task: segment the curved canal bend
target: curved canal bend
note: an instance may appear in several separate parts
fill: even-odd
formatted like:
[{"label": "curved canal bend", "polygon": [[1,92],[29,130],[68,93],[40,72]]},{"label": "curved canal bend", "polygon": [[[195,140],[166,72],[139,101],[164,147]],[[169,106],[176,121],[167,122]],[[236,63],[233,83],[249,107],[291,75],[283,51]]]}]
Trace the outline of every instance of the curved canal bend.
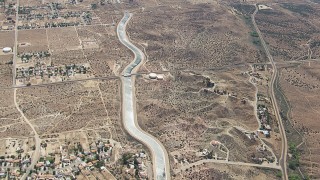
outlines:
[{"label": "curved canal bend", "polygon": [[136,71],[138,68],[137,66],[143,61],[144,57],[143,52],[129,41],[126,32],[126,26],[128,22],[132,16],[132,14],[126,12],[117,27],[117,34],[119,39],[122,44],[131,50],[134,54],[134,60],[125,68],[123,72],[122,82],[122,93],[123,123],[125,128],[129,134],[138,140],[143,143],[149,148],[152,153],[153,165],[155,179],[159,180],[166,179],[170,179],[170,173],[168,156],[166,151],[162,144],[154,137],[147,133],[142,130],[139,126],[136,120],[135,102],[134,89],[134,78],[131,77],[131,73]]}]

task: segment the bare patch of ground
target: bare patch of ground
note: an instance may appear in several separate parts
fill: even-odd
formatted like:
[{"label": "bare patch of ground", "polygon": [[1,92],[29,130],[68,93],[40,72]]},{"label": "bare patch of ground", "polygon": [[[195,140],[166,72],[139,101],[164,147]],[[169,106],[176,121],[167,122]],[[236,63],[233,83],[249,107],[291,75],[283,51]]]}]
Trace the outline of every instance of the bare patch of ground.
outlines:
[{"label": "bare patch of ground", "polygon": [[[155,136],[163,143],[171,157],[171,169],[179,168],[182,164],[195,162],[199,160],[208,158],[227,159],[231,161],[252,162],[261,157],[267,158],[271,158],[272,154],[268,151],[260,152],[256,150],[262,145],[258,139],[251,139],[241,130],[254,131],[258,128],[257,120],[254,114],[254,108],[250,102],[254,101],[255,93],[251,83],[248,82],[248,77],[240,72],[246,68],[240,69],[233,68],[232,70],[208,71],[199,72],[195,71],[190,72],[176,71],[165,74],[165,80],[151,80],[144,76],[136,79],[136,87],[138,119],[141,128]],[[220,146],[211,146],[212,140],[221,142]],[[214,87],[210,87],[208,81],[214,83]],[[211,155],[202,152],[205,148]],[[243,103],[245,98],[247,103]]]},{"label": "bare patch of ground", "polygon": [[247,63],[265,61],[261,57],[261,53],[250,41],[249,29],[245,24],[240,16],[230,12],[226,6],[218,4],[197,4],[183,3],[178,0],[173,2],[165,2],[165,5],[157,7],[148,7],[143,11],[135,14],[129,24],[128,30],[130,38],[144,49],[148,56],[148,60],[144,66],[151,71],[157,71],[167,69],[193,69],[208,68]]},{"label": "bare patch of ground", "polygon": [[[276,170],[266,169],[262,169],[251,167],[231,165],[227,165],[212,163],[204,163],[204,164],[190,168],[173,177],[173,179],[181,180],[188,179],[253,179],[251,180],[258,179],[264,180],[271,179],[281,179],[281,172]],[[280,173],[280,177],[276,177],[279,176]]]},{"label": "bare patch of ground", "polygon": [[[280,74],[280,86],[286,98],[289,108],[290,108],[287,115],[290,121],[290,125],[295,129],[287,133],[289,140],[296,145],[301,154],[300,159],[300,165],[302,172],[306,173],[310,178],[315,179],[319,178],[319,167],[316,162],[319,162],[319,152],[315,149],[319,149],[319,139],[320,135],[319,128],[319,124],[317,120],[320,114],[319,110],[320,106],[319,101],[320,96],[318,94],[320,86],[319,81],[320,76],[319,72],[320,64],[319,62],[304,62],[306,63],[296,64],[292,66],[282,67]],[[295,130],[299,132],[302,137],[303,143],[299,146],[301,140],[294,138]]]}]

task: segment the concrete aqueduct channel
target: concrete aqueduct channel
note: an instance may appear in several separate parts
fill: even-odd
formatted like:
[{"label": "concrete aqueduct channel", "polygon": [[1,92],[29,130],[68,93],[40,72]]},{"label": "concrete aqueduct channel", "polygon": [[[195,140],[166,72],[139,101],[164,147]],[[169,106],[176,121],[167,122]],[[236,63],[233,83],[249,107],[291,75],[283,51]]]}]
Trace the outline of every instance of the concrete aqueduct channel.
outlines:
[{"label": "concrete aqueduct channel", "polygon": [[143,61],[145,56],[142,51],[129,41],[129,39],[126,33],[126,26],[132,15],[131,13],[125,12],[124,16],[119,23],[117,27],[117,34],[120,42],[134,53],[134,60],[126,67],[122,73],[121,82],[122,80],[122,103],[123,123],[125,128],[128,133],[136,139],[144,144],[148,147],[152,154],[153,166],[154,178],[158,180],[170,179],[170,175],[169,160],[166,150],[162,144],[156,138],[142,130],[137,123],[136,104],[134,92],[135,88],[134,87],[135,77],[130,75],[136,72]]}]

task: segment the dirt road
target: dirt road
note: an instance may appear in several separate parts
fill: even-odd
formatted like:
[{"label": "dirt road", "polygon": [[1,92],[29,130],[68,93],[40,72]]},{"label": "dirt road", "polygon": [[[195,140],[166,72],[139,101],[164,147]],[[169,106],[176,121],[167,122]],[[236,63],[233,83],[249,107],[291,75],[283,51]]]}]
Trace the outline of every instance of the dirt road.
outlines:
[{"label": "dirt road", "polygon": [[40,145],[41,141],[38,134],[35,129],[34,127],[28,119],[24,114],[20,108],[17,102],[17,100],[16,93],[17,89],[14,89],[14,102],[17,109],[21,115],[24,121],[29,125],[32,130],[34,134],[35,144],[35,149],[31,160],[31,164],[29,165],[25,174],[24,173],[21,179],[23,180],[27,178],[26,177],[29,175],[30,170],[32,170],[36,164],[40,157]]},{"label": "dirt road", "polygon": [[271,81],[270,90],[272,103],[276,118],[279,124],[279,128],[281,136],[282,141],[282,145],[281,156],[279,160],[280,165],[282,170],[283,178],[283,179],[287,180],[288,179],[287,168],[287,140],[284,127],[282,120],[280,116],[278,105],[276,101],[274,90],[274,86],[277,75],[277,70],[276,65],[272,56],[270,52],[258,27],[255,20],[255,16],[258,11],[258,7],[256,6],[255,5],[256,9],[252,15],[252,22],[257,33],[258,33],[261,43],[270,62],[272,66],[273,70]]},{"label": "dirt road", "polygon": [[201,165],[205,163],[213,163],[226,164],[242,166],[260,167],[263,168],[280,169],[280,167],[273,164],[257,164],[251,163],[237,162],[222,160],[208,159],[204,159],[206,160],[202,160],[192,163],[191,163],[180,168],[174,171],[174,174],[176,174],[187,169],[191,168],[195,166]]}]

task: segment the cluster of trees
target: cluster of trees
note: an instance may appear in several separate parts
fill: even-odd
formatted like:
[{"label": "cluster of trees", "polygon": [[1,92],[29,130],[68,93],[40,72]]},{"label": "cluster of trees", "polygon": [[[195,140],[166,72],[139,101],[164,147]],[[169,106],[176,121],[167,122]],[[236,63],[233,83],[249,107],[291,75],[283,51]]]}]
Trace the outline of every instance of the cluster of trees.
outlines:
[{"label": "cluster of trees", "polygon": [[253,37],[259,37],[258,33],[255,31],[254,31],[249,34]]},{"label": "cluster of trees", "polygon": [[289,143],[289,153],[293,155],[292,156],[290,160],[289,161],[289,168],[293,170],[294,170],[298,167],[299,167],[300,152],[297,149],[296,145],[293,143]]},{"label": "cluster of trees", "polygon": [[122,162],[124,165],[128,165],[129,164],[129,160],[132,158],[133,154],[129,153],[124,153],[122,156]]},{"label": "cluster of trees", "polygon": [[261,42],[260,41],[258,33],[256,31],[252,31],[251,33],[250,31],[250,34],[253,38],[252,42],[254,43],[252,44],[259,45],[260,45]]}]

